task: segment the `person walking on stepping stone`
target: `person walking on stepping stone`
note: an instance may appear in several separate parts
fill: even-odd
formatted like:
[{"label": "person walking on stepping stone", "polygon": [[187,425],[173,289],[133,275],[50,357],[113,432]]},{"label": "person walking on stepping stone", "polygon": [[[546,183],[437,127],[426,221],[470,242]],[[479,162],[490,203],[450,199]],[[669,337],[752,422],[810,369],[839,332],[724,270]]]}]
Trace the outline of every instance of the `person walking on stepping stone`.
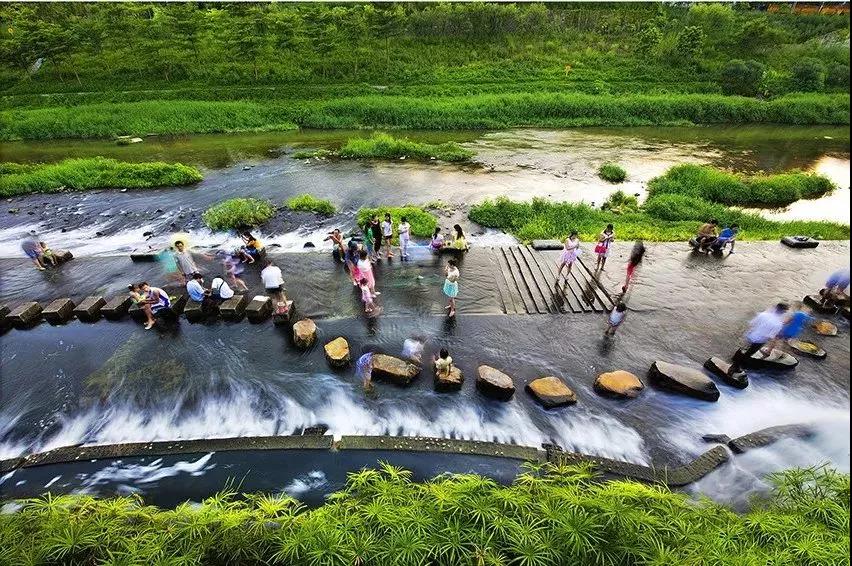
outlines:
[{"label": "person walking on stepping stone", "polygon": [[448,310],[448,316],[452,318],[456,313],[456,298],[459,291],[458,280],[460,276],[460,273],[455,259],[448,260],[445,270],[446,278],[443,287],[443,292],[449,299],[449,303],[447,307],[444,308]]},{"label": "person walking on stepping stone", "polygon": [[[748,359],[760,350],[764,358],[772,352],[764,347],[775,340],[784,327],[786,316],[789,306],[784,303],[779,303],[772,308],[761,312],[751,320],[745,336],[749,346],[737,352],[742,359]],[[739,371],[736,354],[733,366]]]}]

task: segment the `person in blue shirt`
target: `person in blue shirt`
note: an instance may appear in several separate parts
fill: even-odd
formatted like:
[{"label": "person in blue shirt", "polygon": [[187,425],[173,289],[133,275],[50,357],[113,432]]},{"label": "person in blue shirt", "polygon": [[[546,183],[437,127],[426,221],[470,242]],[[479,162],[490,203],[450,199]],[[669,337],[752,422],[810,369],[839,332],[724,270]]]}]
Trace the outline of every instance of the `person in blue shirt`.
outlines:
[{"label": "person in blue shirt", "polygon": [[780,341],[787,341],[797,339],[813,319],[809,309],[801,303],[797,303],[795,308],[792,313],[787,316],[783,327],[776,338]]},{"label": "person in blue shirt", "polygon": [[198,272],[192,274],[190,281],[185,285],[190,298],[192,301],[202,303],[202,306],[206,306],[207,300],[210,292],[203,287],[203,276]]},{"label": "person in blue shirt", "polygon": [[723,250],[726,245],[730,245],[729,255],[730,254],[734,253],[734,246],[739,230],[738,224],[733,224],[729,227],[725,227],[721,232],[716,240],[712,244],[713,247],[718,247],[719,250]]}]

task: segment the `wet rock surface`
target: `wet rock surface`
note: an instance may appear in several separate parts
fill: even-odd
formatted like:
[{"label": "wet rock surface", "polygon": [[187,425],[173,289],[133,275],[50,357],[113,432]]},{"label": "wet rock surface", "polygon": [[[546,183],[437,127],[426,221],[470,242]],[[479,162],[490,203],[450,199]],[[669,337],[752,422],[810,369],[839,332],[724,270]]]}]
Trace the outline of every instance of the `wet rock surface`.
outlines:
[{"label": "wet rock surface", "polygon": [[101,296],[90,296],[81,301],[74,310],[75,316],[80,320],[86,322],[94,322],[100,319],[101,314],[100,311],[103,306],[105,306],[106,302]]},{"label": "wet rock surface", "polygon": [[63,324],[67,322],[73,315],[75,304],[69,297],[52,301],[49,305],[44,308],[42,315],[47,322],[54,325]]},{"label": "wet rock surface", "polygon": [[507,401],[512,398],[515,392],[515,388],[513,380],[509,375],[495,368],[485,365],[480,365],[478,368],[476,384],[477,389],[483,394],[492,398],[503,401]]},{"label": "wet rock surface", "polygon": [[720,393],[714,382],[702,372],[698,370],[657,360],[652,364],[648,375],[652,382],[661,388],[680,393],[702,400],[714,402],[718,400]]},{"label": "wet rock surface", "polygon": [[534,380],[526,385],[526,390],[542,405],[546,408],[553,408],[570,405],[576,403],[577,399],[576,395],[560,378],[553,376],[548,376]]},{"label": "wet rock surface", "polygon": [[462,371],[453,364],[449,372],[440,372],[435,369],[435,377],[434,386],[436,391],[447,392],[460,390],[462,386],[464,379]]},{"label": "wet rock surface", "polygon": [[20,305],[10,312],[6,317],[9,323],[17,328],[29,328],[38,324],[43,308],[38,302],[27,302]]},{"label": "wet rock surface", "polygon": [[347,366],[351,362],[349,343],[342,335],[325,344],[324,348],[325,356],[330,366],[338,368]]},{"label": "wet rock surface", "polygon": [[293,338],[295,345],[299,348],[306,349],[311,347],[315,342],[317,338],[317,327],[313,320],[309,319],[304,319],[297,322],[293,325]]},{"label": "wet rock surface", "polygon": [[793,356],[778,349],[772,349],[769,354],[765,355],[761,351],[755,352],[751,357],[745,358],[743,349],[736,351],[734,357],[736,362],[741,365],[748,368],[776,369],[777,370],[788,370],[792,369],[798,365],[798,360]]},{"label": "wet rock surface", "polygon": [[599,374],[594,383],[594,389],[599,393],[603,395],[626,398],[637,398],[644,388],[642,381],[635,375],[629,372],[621,370]]},{"label": "wet rock surface", "polygon": [[372,375],[377,378],[386,380],[398,385],[408,385],[420,372],[420,367],[414,364],[393,356],[382,354],[374,354],[372,357]]},{"label": "wet rock surface", "polygon": [[703,367],[713,374],[721,378],[727,384],[737,388],[742,389],[748,386],[749,382],[746,372],[736,368],[730,363],[718,357],[714,356],[706,360]]}]

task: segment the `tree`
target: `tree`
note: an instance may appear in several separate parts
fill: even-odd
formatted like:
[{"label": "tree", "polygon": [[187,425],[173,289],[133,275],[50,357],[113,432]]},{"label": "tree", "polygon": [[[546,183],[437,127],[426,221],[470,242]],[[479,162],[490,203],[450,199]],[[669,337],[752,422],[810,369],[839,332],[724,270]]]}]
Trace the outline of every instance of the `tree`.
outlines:
[{"label": "tree", "polygon": [[680,31],[677,36],[675,48],[677,56],[684,62],[691,64],[696,64],[703,49],[704,41],[704,33],[700,28],[693,26],[687,26]]},{"label": "tree", "polygon": [[730,5],[718,3],[710,4],[691,4],[686,21],[692,26],[697,27],[703,31],[708,44],[714,49],[724,48],[729,41],[733,30],[735,19],[735,14]]},{"label": "tree", "polygon": [[820,61],[816,59],[807,57],[801,59],[792,66],[791,73],[791,90],[802,92],[811,92],[823,90],[826,76],[826,69],[824,64]]},{"label": "tree", "polygon": [[763,81],[766,71],[765,66],[758,62],[753,60],[744,61],[740,60],[730,60],[723,68],[721,72],[719,81],[721,85],[723,93],[729,95],[754,96],[762,93]]},{"label": "tree", "polygon": [[788,34],[783,30],[773,26],[768,23],[764,16],[747,21],[742,25],[735,35],[734,40],[735,42],[743,52],[751,52],[782,43],[788,39]]},{"label": "tree", "polygon": [[663,36],[658,27],[654,25],[648,25],[643,27],[639,34],[638,39],[641,55],[647,58],[651,58],[662,40]]}]

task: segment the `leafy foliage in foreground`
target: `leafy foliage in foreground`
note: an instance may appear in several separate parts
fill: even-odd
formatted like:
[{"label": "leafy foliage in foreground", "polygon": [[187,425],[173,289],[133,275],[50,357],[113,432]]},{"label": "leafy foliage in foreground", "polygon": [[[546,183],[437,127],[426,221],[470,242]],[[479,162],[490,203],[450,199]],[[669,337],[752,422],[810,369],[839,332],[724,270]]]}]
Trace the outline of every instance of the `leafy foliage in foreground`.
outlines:
[{"label": "leafy foliage in foreground", "polygon": [[849,564],[849,476],[823,469],[792,470],[772,477],[774,493],[743,515],[707,500],[695,501],[664,488],[627,481],[598,481],[587,467],[530,467],[509,487],[475,475],[444,475],[425,483],[413,483],[410,472],[383,463],[380,469],[351,473],[343,490],[330,496],[324,506],[310,511],[288,496],[223,492],[196,505],[185,503],[170,511],[148,506],[137,495],[103,500],[76,495],[23,500],[16,512],[0,514],[0,562],[8,564],[182,564],[437,565],[507,565],[756,564]]},{"label": "leafy foliage in foreground", "polygon": [[309,194],[304,194],[291,198],[287,202],[287,206],[290,210],[306,212],[312,212],[326,216],[331,216],[336,212],[336,208],[329,200],[317,198]]},{"label": "leafy foliage in foreground", "polygon": [[599,177],[602,179],[612,183],[621,183],[627,178],[627,172],[622,167],[614,163],[605,163],[599,167],[598,172]]},{"label": "leafy foliage in foreground", "polygon": [[412,236],[421,237],[431,237],[437,224],[437,218],[433,215],[422,208],[415,206],[393,207],[384,206],[375,208],[360,208],[357,214],[357,223],[362,228],[369,220],[374,215],[378,216],[379,220],[383,222],[385,213],[390,213],[395,227],[396,228],[404,215],[411,226],[411,232]]},{"label": "leafy foliage in foreground", "polygon": [[203,213],[202,219],[207,226],[213,230],[224,230],[244,228],[260,225],[270,219],[275,213],[275,207],[266,200],[251,198],[234,198],[223,201],[212,206]]},{"label": "leafy foliage in foreground", "polygon": [[197,169],[178,163],[171,164],[160,162],[138,163],[121,162],[114,159],[96,157],[88,158],[67,159],[57,163],[32,165],[11,163],[0,163],[0,198],[26,194],[56,192],[63,189],[76,190],[88,190],[104,188],[147,188],[186,185],[202,181],[202,175]]},{"label": "leafy foliage in foreground", "polygon": [[617,190],[609,196],[601,206],[601,210],[612,212],[616,214],[622,214],[630,212],[637,212],[639,209],[638,198],[632,195],[627,194],[621,190]]},{"label": "leafy foliage in foreground", "polygon": [[460,162],[469,160],[475,153],[454,142],[447,142],[440,144],[430,144],[414,141],[404,138],[397,138],[385,133],[377,132],[367,138],[350,138],[339,151],[340,156],[346,158],[377,158],[384,159],[411,158],[426,161],[433,159],[451,162]]}]

